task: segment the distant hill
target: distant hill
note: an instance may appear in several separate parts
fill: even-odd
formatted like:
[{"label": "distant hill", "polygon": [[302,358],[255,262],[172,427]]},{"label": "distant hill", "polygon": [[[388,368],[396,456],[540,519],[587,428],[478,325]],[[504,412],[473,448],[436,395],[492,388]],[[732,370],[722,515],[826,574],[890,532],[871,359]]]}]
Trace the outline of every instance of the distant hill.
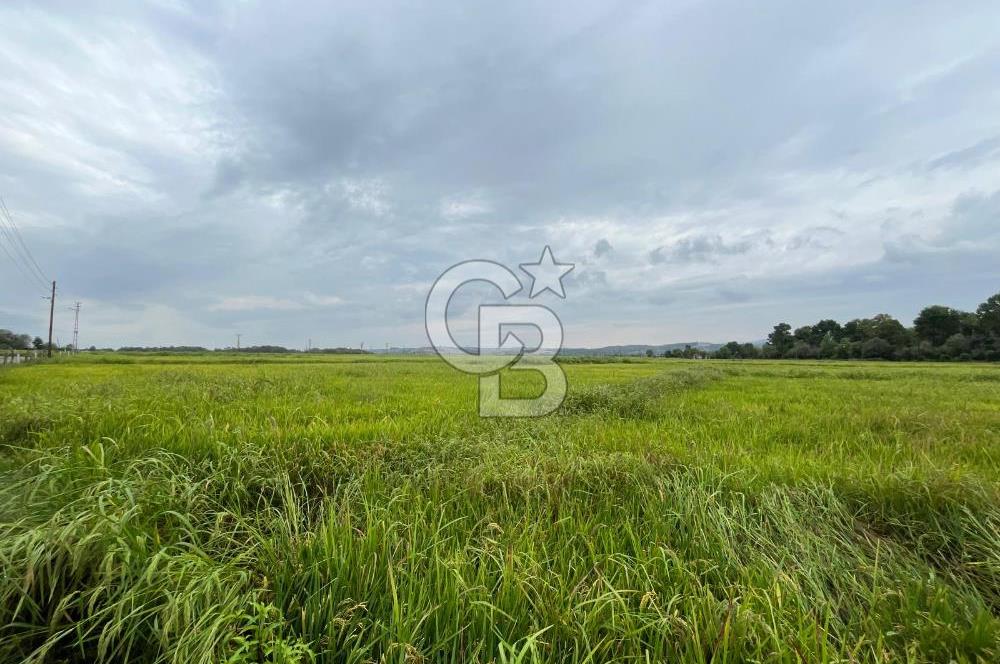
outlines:
[{"label": "distant hill", "polygon": [[[661,355],[665,352],[677,349],[683,349],[687,346],[704,351],[711,352],[719,349],[723,344],[695,341],[695,342],[649,345],[639,344],[629,345],[607,346],[595,348],[576,347],[572,348],[568,347],[561,349],[559,354],[563,356],[644,356],[647,350],[652,350],[655,355]],[[400,354],[423,355],[435,354],[435,350],[430,346],[407,348],[392,347],[387,350],[383,349],[372,349],[372,352],[380,354]],[[456,353],[459,349],[445,349],[444,353]]]},{"label": "distant hill", "polygon": [[690,346],[695,349],[711,352],[719,349],[723,344],[696,341],[694,342],[653,345],[636,344],[630,345],[607,346],[596,348],[563,348],[559,354],[566,356],[628,356],[645,355],[647,350],[652,350],[655,355],[661,355],[666,352]]}]

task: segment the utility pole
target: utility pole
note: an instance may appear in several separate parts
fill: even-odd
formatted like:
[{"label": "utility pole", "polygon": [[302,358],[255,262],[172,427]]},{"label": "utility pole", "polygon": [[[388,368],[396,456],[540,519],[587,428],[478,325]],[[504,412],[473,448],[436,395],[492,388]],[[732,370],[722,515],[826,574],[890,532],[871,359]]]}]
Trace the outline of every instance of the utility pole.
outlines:
[{"label": "utility pole", "polygon": [[312,349],[311,342],[311,337],[307,342],[307,352],[311,352],[311,347]]},{"label": "utility pole", "polygon": [[240,349],[240,339],[242,335],[238,333],[236,335],[236,349],[239,353]]},{"label": "utility pole", "polygon": [[79,315],[81,304],[78,300],[74,305],[76,306],[69,308],[75,312],[73,335],[73,352],[75,353],[79,352],[78,341]]},{"label": "utility pole", "polygon": [[48,334],[48,350],[47,355],[50,359],[52,355],[52,338],[54,314],[54,308],[56,289],[56,281],[52,281],[52,285],[50,301],[50,314]]}]

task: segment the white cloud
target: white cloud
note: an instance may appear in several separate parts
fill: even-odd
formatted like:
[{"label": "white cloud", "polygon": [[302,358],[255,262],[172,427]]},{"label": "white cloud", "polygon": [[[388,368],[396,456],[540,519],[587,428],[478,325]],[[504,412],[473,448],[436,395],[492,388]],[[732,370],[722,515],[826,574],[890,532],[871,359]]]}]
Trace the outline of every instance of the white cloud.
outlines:
[{"label": "white cloud", "polygon": [[285,311],[303,310],[304,306],[302,302],[294,299],[262,295],[245,295],[224,298],[209,307],[210,311],[232,312],[266,310]]},{"label": "white cloud", "polygon": [[311,306],[322,307],[329,307],[338,306],[344,304],[345,300],[339,296],[327,295],[318,295],[311,293],[307,293],[304,297],[305,302]]},{"label": "white cloud", "polygon": [[247,295],[228,297],[222,299],[208,307],[208,311],[225,312],[270,311],[299,311],[308,309],[338,306],[344,304],[344,300],[338,296],[328,295],[319,295],[311,293],[306,293],[300,296],[280,297],[265,295]]},{"label": "white cloud", "polygon": [[[345,334],[325,344],[355,344],[367,335],[419,346],[427,286],[451,263],[476,257],[512,264],[533,260],[547,243],[559,260],[580,265],[567,294],[568,336],[598,344],[617,330],[718,338],[760,335],[784,310],[808,317],[835,303],[850,317],[907,306],[928,295],[918,267],[951,275],[937,300],[965,307],[989,295],[991,271],[963,269],[959,252],[995,248],[995,195],[1000,177],[1000,100],[994,83],[1000,59],[996,2],[973,3],[959,13],[944,5],[779,3],[767,12],[715,2],[613,6],[587,0],[561,6],[499,3],[467,12],[375,2],[298,3],[292,11],[264,3],[171,2],[151,5],[122,2],[96,10],[67,3],[8,2],[0,7],[0,189],[44,269],[56,276],[66,298],[90,301],[82,324],[101,346],[204,335],[225,344],[236,325],[259,342],[285,343],[289,335]],[[0,290],[0,307],[35,334],[46,324],[43,302],[23,285]],[[0,284],[20,278],[0,260]],[[155,323],[132,326],[129,311]]]},{"label": "white cloud", "polygon": [[375,216],[382,216],[390,212],[391,205],[387,197],[387,185],[381,179],[374,179],[362,180],[349,178],[339,179],[336,184],[344,199],[352,210],[369,213]]},{"label": "white cloud", "polygon": [[450,197],[443,199],[440,204],[440,212],[441,216],[450,221],[455,221],[490,213],[493,209],[491,205],[485,201],[481,194],[478,195]]}]

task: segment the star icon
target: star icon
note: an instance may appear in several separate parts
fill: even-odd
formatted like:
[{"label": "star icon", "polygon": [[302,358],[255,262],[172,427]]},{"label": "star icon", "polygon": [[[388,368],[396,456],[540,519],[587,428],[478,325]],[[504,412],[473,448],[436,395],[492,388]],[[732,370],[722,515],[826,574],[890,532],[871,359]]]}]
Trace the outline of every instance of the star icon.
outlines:
[{"label": "star icon", "polygon": [[561,298],[566,298],[561,279],[575,268],[575,264],[567,264],[557,263],[552,254],[550,247],[546,245],[537,263],[526,263],[520,264],[520,268],[532,277],[532,285],[529,298],[534,298],[546,289]]}]

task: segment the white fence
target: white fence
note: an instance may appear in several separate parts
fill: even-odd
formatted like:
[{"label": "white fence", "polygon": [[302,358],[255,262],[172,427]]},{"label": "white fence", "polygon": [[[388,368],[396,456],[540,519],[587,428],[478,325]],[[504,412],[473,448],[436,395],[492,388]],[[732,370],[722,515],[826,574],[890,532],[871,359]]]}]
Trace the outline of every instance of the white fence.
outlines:
[{"label": "white fence", "polygon": [[44,355],[44,351],[30,350],[16,351],[18,350],[0,350],[0,366],[12,365],[37,360]]}]

